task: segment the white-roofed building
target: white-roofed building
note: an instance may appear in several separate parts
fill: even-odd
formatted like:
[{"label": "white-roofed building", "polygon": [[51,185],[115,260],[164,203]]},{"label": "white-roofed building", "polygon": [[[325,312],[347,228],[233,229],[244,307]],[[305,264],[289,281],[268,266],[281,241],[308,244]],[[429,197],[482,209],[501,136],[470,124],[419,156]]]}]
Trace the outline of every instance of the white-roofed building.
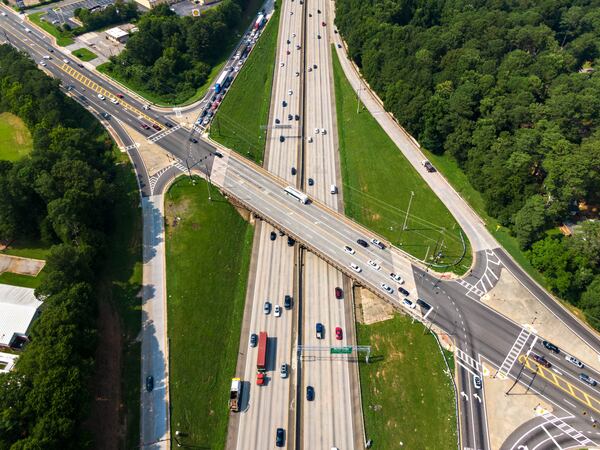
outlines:
[{"label": "white-roofed building", "polygon": [[39,308],[42,303],[35,297],[33,289],[0,284],[0,348],[5,347],[13,347],[20,348],[27,340],[28,332],[32,322],[37,317]]},{"label": "white-roofed building", "polygon": [[108,39],[112,40],[115,42],[120,43],[124,43],[128,40],[129,34],[128,32],[119,27],[116,27],[105,30]]}]

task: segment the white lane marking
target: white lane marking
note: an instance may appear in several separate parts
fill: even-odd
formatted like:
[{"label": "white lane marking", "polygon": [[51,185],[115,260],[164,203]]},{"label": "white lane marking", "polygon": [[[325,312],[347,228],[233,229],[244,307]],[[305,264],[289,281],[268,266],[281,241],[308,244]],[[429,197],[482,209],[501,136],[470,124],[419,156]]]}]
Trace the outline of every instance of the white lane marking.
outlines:
[{"label": "white lane marking", "polygon": [[521,332],[520,332],[508,353],[499,370],[496,375],[496,377],[505,378],[512,368],[517,358],[530,336],[531,332],[522,327]]},{"label": "white lane marking", "polygon": [[568,400],[564,398],[562,400],[566,403],[570,405],[571,407],[576,408],[577,408],[577,406]]},{"label": "white lane marking", "polygon": [[[562,448],[555,439],[548,431],[544,426],[543,424],[541,427],[546,433],[559,450],[563,450]],[[535,450],[535,448],[533,449]]]}]

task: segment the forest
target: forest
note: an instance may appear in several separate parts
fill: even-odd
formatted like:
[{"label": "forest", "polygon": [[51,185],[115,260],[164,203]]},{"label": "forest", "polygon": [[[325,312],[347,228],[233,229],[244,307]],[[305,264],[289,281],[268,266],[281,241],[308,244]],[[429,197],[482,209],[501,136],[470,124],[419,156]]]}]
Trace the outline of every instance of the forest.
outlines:
[{"label": "forest", "polygon": [[46,261],[45,276],[35,294],[43,301],[40,318],[34,322],[30,335],[31,341],[20,354],[14,371],[0,375],[0,449],[78,449],[90,447],[90,436],[82,431],[81,423],[85,419],[90,398],[89,384],[94,365],[97,332],[95,287],[111,225],[109,220],[116,193],[113,184],[115,169],[111,141],[97,120],[82,107],[61,92],[57,81],[47,77],[27,56],[4,44],[0,49],[0,112],[11,112],[23,120],[33,135],[33,149],[30,155],[16,162],[0,161],[0,243],[11,243],[16,241],[41,242],[52,246]]},{"label": "forest", "polygon": [[[600,224],[597,220],[600,203],[600,73],[596,70],[600,49],[600,0],[337,0],[336,5],[336,24],[348,45],[350,55],[391,113],[428,150],[454,158],[475,188],[482,193],[488,213],[511,230],[535,267],[543,273],[553,291],[582,310],[593,325],[600,328]],[[579,223],[569,238],[552,231],[565,222]]]},{"label": "forest", "polygon": [[214,8],[204,11],[200,17],[180,17],[170,10],[167,4],[158,5],[140,18],[137,24],[139,31],[133,34],[127,42],[125,50],[117,56],[112,57],[107,70],[136,88],[150,92],[166,103],[181,103],[194,95],[198,89],[206,82],[212,67],[218,63],[229,43],[232,33],[241,22],[244,0],[224,0],[220,5]]},{"label": "forest", "polygon": [[140,16],[135,1],[129,1],[125,2],[118,0],[114,4],[110,5],[103,9],[91,12],[88,8],[79,8],[74,11],[75,16],[83,23],[83,27],[75,29],[77,35],[107,27],[109,25],[125,23],[136,19]]}]

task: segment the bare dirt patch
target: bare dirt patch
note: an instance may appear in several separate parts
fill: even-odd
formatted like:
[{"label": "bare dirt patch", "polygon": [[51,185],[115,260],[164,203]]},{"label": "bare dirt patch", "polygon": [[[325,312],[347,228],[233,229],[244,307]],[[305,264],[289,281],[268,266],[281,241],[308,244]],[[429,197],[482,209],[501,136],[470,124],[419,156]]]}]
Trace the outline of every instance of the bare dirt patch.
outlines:
[{"label": "bare dirt patch", "polygon": [[0,257],[0,273],[7,272],[24,275],[36,277],[45,265],[45,261],[34,259],[2,254]]},{"label": "bare dirt patch", "polygon": [[99,300],[98,309],[98,345],[95,357],[95,371],[91,381],[93,397],[90,407],[90,415],[84,425],[95,437],[94,450],[112,450],[119,447],[119,442],[123,442],[125,431],[120,423],[121,407],[121,373],[122,355],[121,351],[122,341],[121,327],[119,315],[105,296]]},{"label": "bare dirt patch", "polygon": [[357,321],[368,325],[393,318],[394,308],[390,305],[366,289],[358,287],[354,289],[355,304]]}]

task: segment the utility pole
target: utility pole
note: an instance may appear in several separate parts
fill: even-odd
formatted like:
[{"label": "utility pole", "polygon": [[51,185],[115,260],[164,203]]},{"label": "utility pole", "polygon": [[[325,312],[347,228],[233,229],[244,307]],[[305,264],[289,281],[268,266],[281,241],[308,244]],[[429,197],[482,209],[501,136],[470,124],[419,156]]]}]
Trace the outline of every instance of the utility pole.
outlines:
[{"label": "utility pole", "polygon": [[406,231],[407,229],[407,222],[409,213],[411,206],[412,201],[414,196],[414,192],[412,190],[411,192],[411,196],[409,200],[409,204],[406,213],[405,220],[403,226],[403,231]]}]

